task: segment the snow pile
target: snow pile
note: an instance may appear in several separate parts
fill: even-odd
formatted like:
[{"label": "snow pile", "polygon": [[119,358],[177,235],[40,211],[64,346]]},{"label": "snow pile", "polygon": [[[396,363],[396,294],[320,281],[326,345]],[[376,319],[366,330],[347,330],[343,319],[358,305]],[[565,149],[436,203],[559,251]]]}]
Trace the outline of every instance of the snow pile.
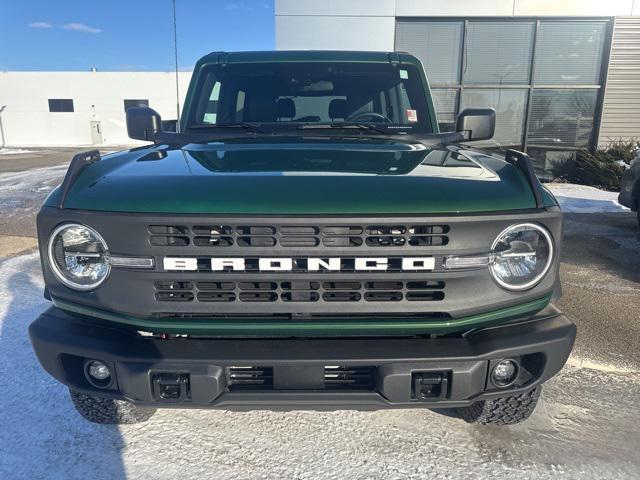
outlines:
[{"label": "snow pile", "polygon": [[0,155],[22,154],[32,153],[32,151],[30,150],[20,149],[0,148]]},{"label": "snow pile", "polygon": [[613,192],[601,190],[594,187],[582,185],[557,183],[546,184],[546,185],[559,202],[561,208],[564,212],[577,213],[619,212],[629,211],[629,208],[623,206],[618,203],[618,192]]}]

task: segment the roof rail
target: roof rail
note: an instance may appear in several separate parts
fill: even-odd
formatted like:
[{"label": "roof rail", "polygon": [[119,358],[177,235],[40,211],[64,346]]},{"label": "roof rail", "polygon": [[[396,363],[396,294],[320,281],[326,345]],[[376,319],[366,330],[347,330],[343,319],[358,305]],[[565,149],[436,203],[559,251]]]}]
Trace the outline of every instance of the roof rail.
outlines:
[{"label": "roof rail", "polygon": [[400,63],[400,58],[398,52],[392,52],[388,54],[389,63],[390,63],[395,66],[399,65],[401,62]]}]

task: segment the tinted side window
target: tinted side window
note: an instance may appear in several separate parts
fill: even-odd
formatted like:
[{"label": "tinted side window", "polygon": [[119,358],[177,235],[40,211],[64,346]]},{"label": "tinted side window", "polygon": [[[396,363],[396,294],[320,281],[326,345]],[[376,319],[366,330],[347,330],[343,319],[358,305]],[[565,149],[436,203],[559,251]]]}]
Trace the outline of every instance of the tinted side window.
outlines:
[{"label": "tinted side window", "polygon": [[220,94],[221,83],[217,80],[214,84],[209,97],[203,119],[203,123],[208,123],[215,124],[217,119],[218,105]]}]

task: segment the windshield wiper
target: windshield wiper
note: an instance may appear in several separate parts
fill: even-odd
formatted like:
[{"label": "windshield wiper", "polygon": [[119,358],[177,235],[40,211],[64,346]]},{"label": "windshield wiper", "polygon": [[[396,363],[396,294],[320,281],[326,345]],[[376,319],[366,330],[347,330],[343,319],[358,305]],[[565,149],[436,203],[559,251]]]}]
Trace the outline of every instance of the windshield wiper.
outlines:
[{"label": "windshield wiper", "polygon": [[238,122],[236,123],[210,124],[198,124],[190,125],[188,129],[200,130],[232,128],[238,128],[257,133],[266,133],[258,127],[262,124],[256,124],[244,122]]},{"label": "windshield wiper", "polygon": [[373,131],[386,135],[390,134],[390,132],[381,128],[368,124],[356,122],[338,122],[340,123],[322,124],[305,124],[298,127],[300,129],[355,129]]}]

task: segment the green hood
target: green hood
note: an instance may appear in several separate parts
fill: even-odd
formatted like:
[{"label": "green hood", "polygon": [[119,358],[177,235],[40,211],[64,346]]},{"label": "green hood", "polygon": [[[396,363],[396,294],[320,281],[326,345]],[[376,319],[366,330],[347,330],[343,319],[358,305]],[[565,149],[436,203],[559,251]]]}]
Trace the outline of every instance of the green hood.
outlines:
[{"label": "green hood", "polygon": [[[435,150],[419,145],[383,140],[353,140],[320,138],[300,140],[274,137],[188,145],[178,148],[165,145],[140,148],[105,156],[102,160],[87,167],[76,180],[65,201],[65,208],[88,210],[151,213],[253,214],[415,214],[500,211],[535,208],[535,199],[525,178],[516,168],[494,156],[454,147],[444,150]],[[46,205],[55,205],[59,193],[55,190]],[[553,198],[545,199],[553,205]]]}]

